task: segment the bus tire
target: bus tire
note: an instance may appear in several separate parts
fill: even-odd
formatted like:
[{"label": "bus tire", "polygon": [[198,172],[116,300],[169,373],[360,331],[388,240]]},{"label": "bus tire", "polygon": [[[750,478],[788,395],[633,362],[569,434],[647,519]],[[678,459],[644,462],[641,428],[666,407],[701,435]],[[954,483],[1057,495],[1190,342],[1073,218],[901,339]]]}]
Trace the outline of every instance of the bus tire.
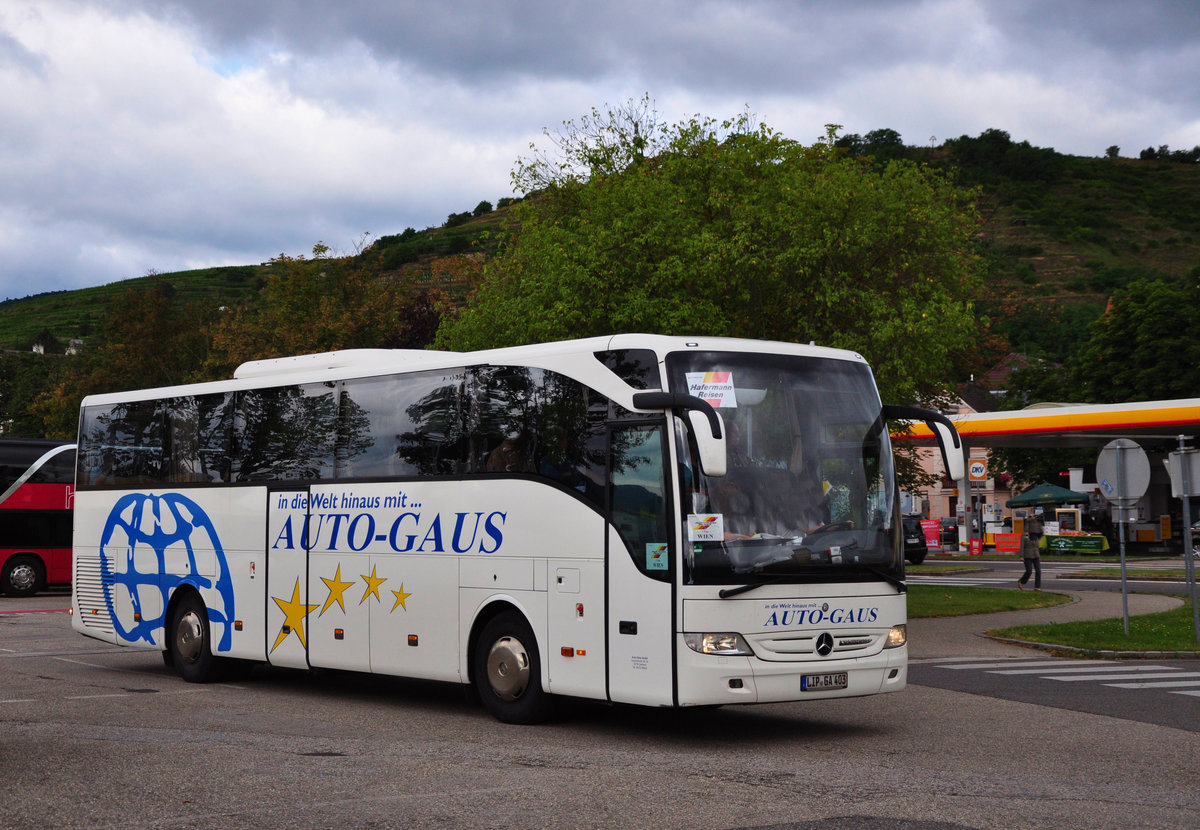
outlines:
[{"label": "bus tire", "polygon": [[186,682],[203,683],[215,679],[218,661],[211,652],[210,627],[204,602],[198,594],[190,592],[175,605],[168,634],[168,650],[171,663]]},{"label": "bus tire", "polygon": [[29,597],[44,589],[46,576],[44,565],[38,557],[30,554],[17,554],[8,559],[0,576],[0,593],[13,597]]},{"label": "bus tire", "polygon": [[524,618],[516,611],[506,611],[493,618],[484,626],[475,647],[473,680],[480,699],[486,710],[501,722],[515,724],[529,724],[544,721],[550,712],[550,698],[541,685],[540,659],[534,635]]}]

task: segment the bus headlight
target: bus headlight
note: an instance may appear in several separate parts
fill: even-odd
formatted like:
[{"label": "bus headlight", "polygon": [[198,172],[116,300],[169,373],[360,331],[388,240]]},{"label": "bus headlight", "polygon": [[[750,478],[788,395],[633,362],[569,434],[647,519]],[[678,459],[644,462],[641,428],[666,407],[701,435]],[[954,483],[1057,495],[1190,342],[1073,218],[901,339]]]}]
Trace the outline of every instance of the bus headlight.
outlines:
[{"label": "bus headlight", "polygon": [[901,625],[893,626],[889,631],[886,643],[884,648],[894,648],[904,646],[907,641],[906,625]]},{"label": "bus headlight", "polygon": [[753,652],[740,634],[732,632],[712,633],[695,633],[685,632],[683,636],[688,647],[699,653],[729,656],[752,656]]}]

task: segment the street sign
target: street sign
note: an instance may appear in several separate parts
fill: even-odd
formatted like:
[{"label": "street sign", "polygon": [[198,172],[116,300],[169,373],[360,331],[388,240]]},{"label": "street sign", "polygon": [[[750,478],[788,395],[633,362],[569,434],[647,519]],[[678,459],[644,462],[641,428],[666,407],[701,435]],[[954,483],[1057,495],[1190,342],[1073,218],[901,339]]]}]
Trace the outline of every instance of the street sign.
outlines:
[{"label": "street sign", "polygon": [[1116,439],[1105,446],[1099,455],[1096,466],[1096,473],[1102,495],[1111,503],[1127,508],[1144,495],[1150,482],[1150,464],[1145,451],[1135,442],[1129,439]]},{"label": "street sign", "polygon": [[1200,496],[1200,450],[1187,449],[1170,453],[1166,465],[1172,486],[1172,497],[1176,498]]},{"label": "street sign", "polygon": [[1112,518],[1119,528],[1122,598],[1124,633],[1129,636],[1128,590],[1126,558],[1126,525],[1136,520],[1135,504],[1144,495],[1150,481],[1150,466],[1145,451],[1134,441],[1127,439],[1117,439],[1108,443],[1101,452],[1097,461],[1096,472],[1099,488],[1112,507]]}]

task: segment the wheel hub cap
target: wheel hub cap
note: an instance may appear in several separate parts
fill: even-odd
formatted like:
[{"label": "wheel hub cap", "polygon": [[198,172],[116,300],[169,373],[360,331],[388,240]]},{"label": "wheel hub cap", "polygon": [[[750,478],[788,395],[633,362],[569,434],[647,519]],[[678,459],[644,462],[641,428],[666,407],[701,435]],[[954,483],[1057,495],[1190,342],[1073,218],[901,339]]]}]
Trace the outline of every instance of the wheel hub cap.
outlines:
[{"label": "wheel hub cap", "polygon": [[179,655],[188,662],[194,662],[199,658],[203,645],[203,625],[198,615],[193,612],[189,612],[180,619],[176,635],[176,644]]},{"label": "wheel hub cap", "polygon": [[520,641],[512,637],[502,637],[491,647],[487,662],[487,671],[489,683],[495,694],[503,700],[512,701],[518,699],[529,685],[530,679],[530,662],[528,652]]},{"label": "wheel hub cap", "polygon": [[11,571],[10,580],[14,588],[20,591],[26,591],[31,589],[34,585],[36,581],[36,571],[32,566],[25,564],[19,564]]}]

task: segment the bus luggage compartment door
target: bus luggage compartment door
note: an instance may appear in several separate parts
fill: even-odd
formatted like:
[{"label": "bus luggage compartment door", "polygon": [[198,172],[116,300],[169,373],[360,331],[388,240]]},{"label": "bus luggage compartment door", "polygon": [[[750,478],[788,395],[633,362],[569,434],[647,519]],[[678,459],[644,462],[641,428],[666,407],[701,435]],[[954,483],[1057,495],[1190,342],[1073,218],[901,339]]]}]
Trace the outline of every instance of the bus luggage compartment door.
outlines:
[{"label": "bus luggage compartment door", "polygon": [[267,659],[274,665],[305,669],[309,667],[307,651],[308,615],[310,610],[306,543],[308,539],[309,490],[272,490],[267,493],[268,502],[266,636]]}]

